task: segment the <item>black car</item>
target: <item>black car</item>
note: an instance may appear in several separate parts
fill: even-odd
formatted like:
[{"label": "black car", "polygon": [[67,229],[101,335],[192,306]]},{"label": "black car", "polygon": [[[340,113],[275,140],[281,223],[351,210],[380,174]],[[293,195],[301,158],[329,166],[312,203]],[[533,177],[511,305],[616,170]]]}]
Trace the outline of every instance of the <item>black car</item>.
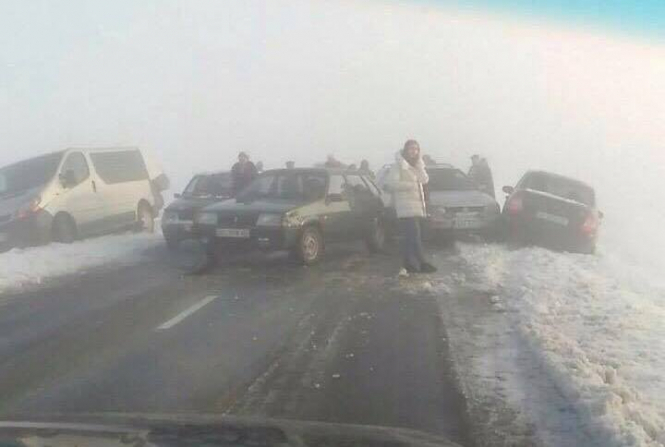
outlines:
[{"label": "black car", "polygon": [[194,216],[200,209],[217,202],[232,198],[233,193],[231,172],[218,172],[195,175],[190,181],[182,194],[175,194],[176,200],[165,209],[162,220],[162,230],[169,248],[176,248],[181,241],[193,237]]},{"label": "black car", "polygon": [[197,214],[195,223],[201,236],[211,249],[218,253],[256,249],[268,251],[288,250],[303,264],[313,264],[321,258],[327,243],[337,241],[365,240],[370,251],[381,250],[385,240],[384,209],[380,191],[369,177],[358,173],[314,168],[308,169],[295,169],[273,170],[264,172],[234,199],[218,203],[207,207]]},{"label": "black car", "polygon": [[592,187],[580,181],[552,173],[540,171],[530,171],[525,174],[516,187],[504,186],[503,191],[508,195],[503,211],[504,220],[509,241],[521,244],[537,244],[553,248],[582,253],[595,253],[598,232],[603,215],[596,207],[595,191]]}]

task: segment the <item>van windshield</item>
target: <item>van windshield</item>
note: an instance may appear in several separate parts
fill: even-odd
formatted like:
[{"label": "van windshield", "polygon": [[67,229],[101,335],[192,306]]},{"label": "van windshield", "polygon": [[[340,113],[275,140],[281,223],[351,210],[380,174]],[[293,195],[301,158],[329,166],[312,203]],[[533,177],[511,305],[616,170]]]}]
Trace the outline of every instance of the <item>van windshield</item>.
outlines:
[{"label": "van windshield", "polygon": [[0,169],[0,197],[7,196],[20,193],[25,191],[48,183],[54,176],[61,160],[63,156],[63,152],[57,152],[23,161],[10,165]]}]

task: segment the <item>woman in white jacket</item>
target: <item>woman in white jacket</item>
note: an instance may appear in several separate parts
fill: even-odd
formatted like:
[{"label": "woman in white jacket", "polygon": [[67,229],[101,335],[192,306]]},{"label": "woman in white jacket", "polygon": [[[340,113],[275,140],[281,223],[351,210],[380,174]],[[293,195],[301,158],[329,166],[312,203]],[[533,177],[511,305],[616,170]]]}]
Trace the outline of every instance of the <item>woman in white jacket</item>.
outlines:
[{"label": "woman in white jacket", "polygon": [[384,189],[392,194],[392,202],[395,208],[399,221],[403,247],[404,267],[408,273],[430,273],[436,271],[435,267],[427,261],[424,255],[421,238],[421,221],[426,215],[426,206],[423,185],[428,183],[429,179],[421,154],[419,144],[414,140],[408,140],[401,151],[396,154],[396,160],[384,180]]}]

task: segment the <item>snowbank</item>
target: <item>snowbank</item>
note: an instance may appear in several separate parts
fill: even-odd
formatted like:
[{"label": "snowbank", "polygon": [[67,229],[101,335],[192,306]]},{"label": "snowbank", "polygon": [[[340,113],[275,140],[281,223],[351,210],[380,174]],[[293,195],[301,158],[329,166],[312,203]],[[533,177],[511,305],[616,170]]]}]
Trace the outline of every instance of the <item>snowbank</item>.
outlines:
[{"label": "snowbank", "polygon": [[461,256],[488,289],[497,290],[496,304],[515,317],[515,325],[568,401],[573,404],[588,430],[602,446],[665,446],[665,286],[636,267],[626,265],[610,255],[590,256],[555,253],[544,249],[529,248],[512,251],[500,246],[490,245],[482,246],[460,245]]},{"label": "snowbank", "polygon": [[30,285],[39,284],[43,279],[57,277],[108,264],[130,264],[140,261],[145,250],[154,247],[163,242],[161,234],[150,234],[143,233],[114,235],[81,241],[71,244],[52,244],[47,246],[24,249],[14,249],[8,252],[0,254],[0,293]]}]

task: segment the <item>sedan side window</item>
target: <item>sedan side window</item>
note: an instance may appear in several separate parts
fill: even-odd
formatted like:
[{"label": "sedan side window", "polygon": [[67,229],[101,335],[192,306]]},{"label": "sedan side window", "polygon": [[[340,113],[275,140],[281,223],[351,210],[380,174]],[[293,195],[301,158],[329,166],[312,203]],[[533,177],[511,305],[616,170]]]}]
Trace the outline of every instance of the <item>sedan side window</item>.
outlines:
[{"label": "sedan side window", "polygon": [[63,164],[61,171],[63,175],[67,176],[69,171],[73,173],[72,180],[75,182],[69,186],[76,186],[88,178],[90,174],[88,164],[83,154],[79,152],[74,152],[69,155]]}]

